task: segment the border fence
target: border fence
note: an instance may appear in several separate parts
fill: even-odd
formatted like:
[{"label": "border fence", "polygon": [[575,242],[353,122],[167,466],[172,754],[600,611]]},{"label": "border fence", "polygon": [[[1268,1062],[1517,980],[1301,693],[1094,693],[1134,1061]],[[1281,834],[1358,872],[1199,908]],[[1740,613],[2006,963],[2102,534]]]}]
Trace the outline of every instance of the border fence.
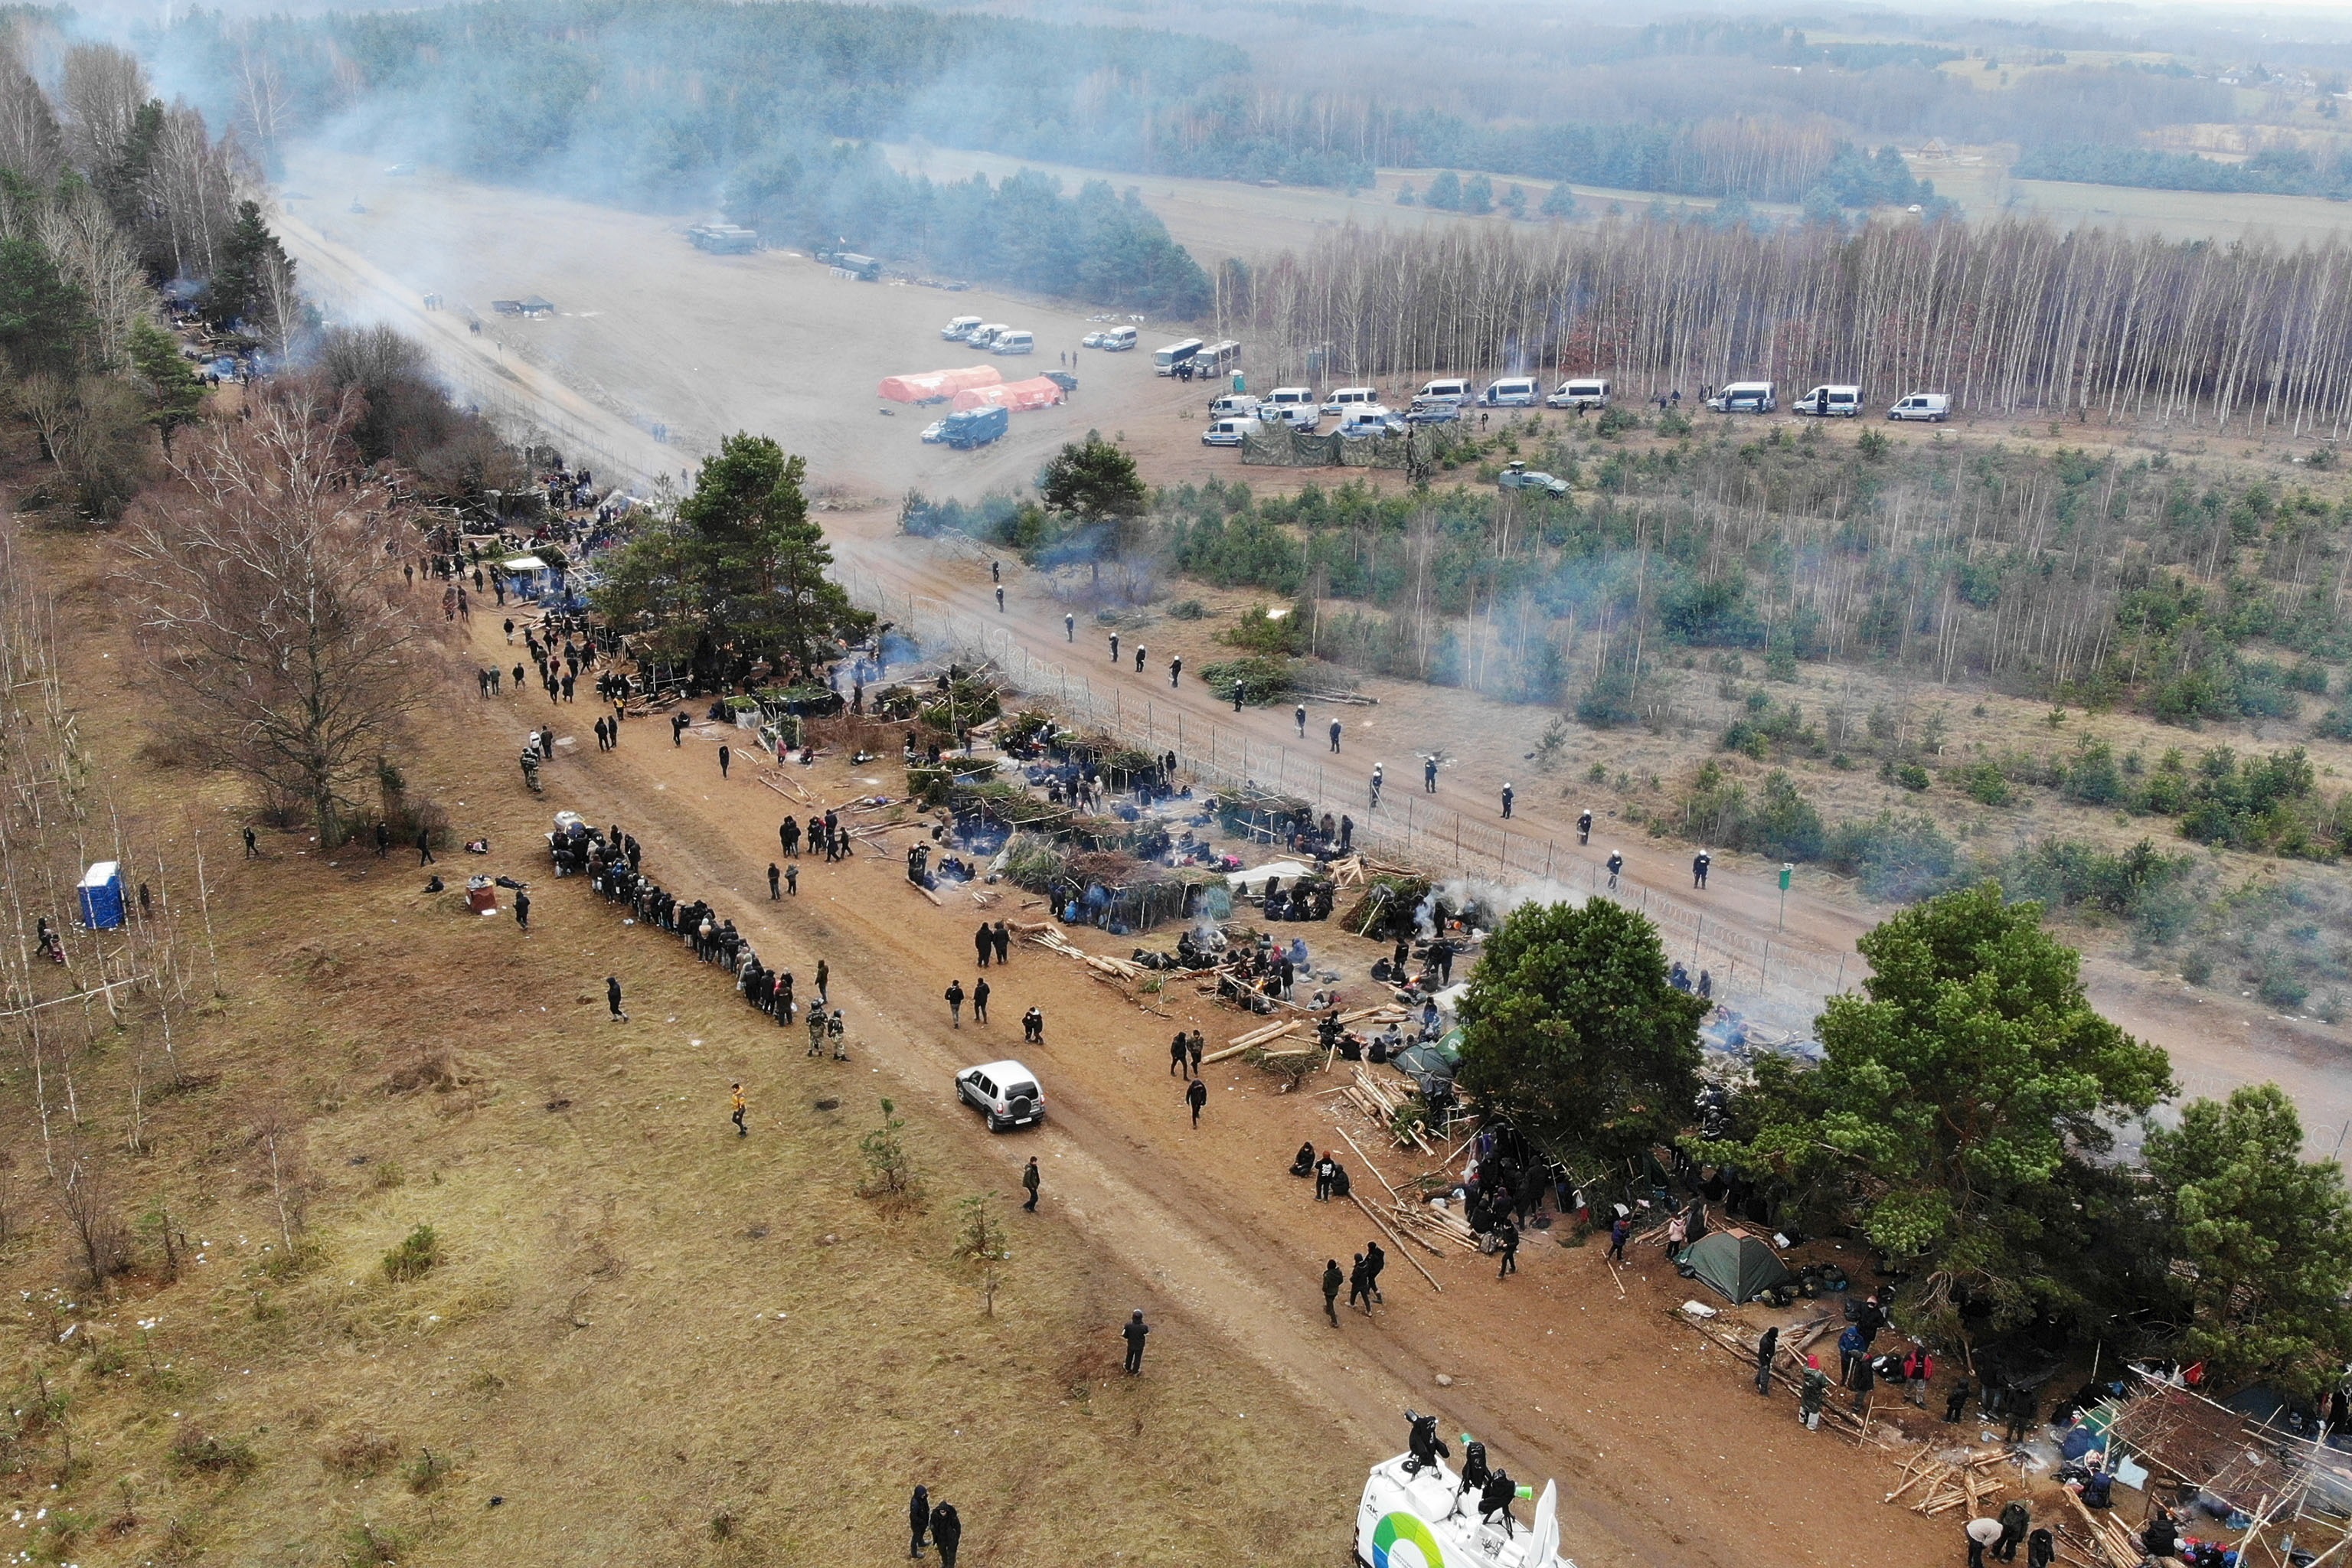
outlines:
[{"label": "border fence", "polygon": [[1861,958],[1751,932],[1663,888],[1642,882],[1628,871],[1612,889],[1605,868],[1554,839],[1513,831],[1494,822],[1471,818],[1421,794],[1418,775],[1388,780],[1378,809],[1370,806],[1369,771],[1342,773],[1321,761],[1302,762],[1293,751],[1113,685],[1104,689],[1066,663],[1034,658],[1008,629],[929,595],[886,584],[866,570],[841,563],[835,573],[856,604],[881,616],[930,652],[994,668],[1011,687],[1056,710],[1075,725],[1093,727],[1152,754],[1175,752],[1181,769],[1215,790],[1248,786],[1304,798],[1318,813],[1346,814],[1356,820],[1354,841],[1377,858],[1413,868],[1440,881],[1452,878],[1528,897],[1604,897],[1639,910],[1659,927],[1670,957],[1712,973],[1718,999],[1732,994],[1767,1026],[1808,1034],[1821,1002],[1863,976]]}]

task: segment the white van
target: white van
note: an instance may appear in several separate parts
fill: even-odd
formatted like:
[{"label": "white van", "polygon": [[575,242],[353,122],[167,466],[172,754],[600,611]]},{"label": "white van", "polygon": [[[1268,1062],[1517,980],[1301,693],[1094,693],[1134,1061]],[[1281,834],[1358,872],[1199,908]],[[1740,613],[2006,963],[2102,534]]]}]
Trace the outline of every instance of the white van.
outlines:
[{"label": "white van", "polygon": [[1334,389],[1321,409],[1324,414],[1345,416],[1351,409],[1378,405],[1379,395],[1376,388],[1370,386],[1355,386]]},{"label": "white van", "polygon": [[952,319],[940,332],[942,339],[948,341],[964,341],[973,330],[982,325],[982,319],[976,316],[960,316]]},{"label": "white van", "polygon": [[1861,390],[1858,386],[1824,384],[1810,390],[1792,405],[1792,413],[1819,416],[1855,417],[1862,407]]},{"label": "white van", "polygon": [[1901,400],[1888,410],[1886,417],[1890,420],[1916,420],[1940,423],[1948,420],[1951,401],[1947,394],[1913,394]]},{"label": "white van", "polygon": [[1101,334],[1099,348],[1110,352],[1123,352],[1134,350],[1138,344],[1138,331],[1133,325],[1124,325],[1110,329]]},{"label": "white van", "polygon": [[1229,416],[1241,416],[1256,417],[1260,400],[1253,395],[1241,393],[1227,393],[1213,399],[1209,405],[1209,415],[1213,419]]},{"label": "white van", "polygon": [[964,341],[975,348],[986,349],[992,346],[999,335],[1013,330],[1005,323],[989,323],[974,326]]},{"label": "white van", "polygon": [[1404,429],[1406,424],[1390,410],[1376,403],[1353,405],[1342,417],[1335,434],[1344,438],[1356,439],[1379,436]]},{"label": "white van", "polygon": [[1605,378],[1568,378],[1546,399],[1547,406],[1564,409],[1608,407],[1611,400],[1611,384]]},{"label": "white van", "polygon": [[1443,378],[1428,381],[1415,395],[1415,401],[1436,398],[1449,399],[1458,405],[1472,401],[1467,380],[1455,378]]},{"label": "white van", "polygon": [[1164,376],[1175,376],[1181,367],[1193,361],[1204,345],[1199,338],[1189,338],[1169,344],[1155,352],[1155,374]]},{"label": "white van", "polygon": [[1504,378],[1490,383],[1484,391],[1481,400],[1488,407],[1533,407],[1542,395],[1538,382],[1532,378]]},{"label": "white van", "polygon": [[990,352],[1001,355],[1021,355],[1034,353],[1034,334],[1026,330],[1008,329],[999,332],[990,344]]},{"label": "white van", "polygon": [[1261,419],[1279,420],[1298,428],[1312,430],[1319,422],[1321,411],[1311,387],[1275,387],[1259,411]]},{"label": "white van", "polygon": [[1245,433],[1258,422],[1253,413],[1213,419],[1202,432],[1202,444],[1213,447],[1238,447],[1244,444]]},{"label": "white van", "polygon": [[1777,409],[1773,384],[1767,382],[1748,382],[1727,384],[1706,400],[1706,407],[1720,413],[1744,412],[1769,414]]}]

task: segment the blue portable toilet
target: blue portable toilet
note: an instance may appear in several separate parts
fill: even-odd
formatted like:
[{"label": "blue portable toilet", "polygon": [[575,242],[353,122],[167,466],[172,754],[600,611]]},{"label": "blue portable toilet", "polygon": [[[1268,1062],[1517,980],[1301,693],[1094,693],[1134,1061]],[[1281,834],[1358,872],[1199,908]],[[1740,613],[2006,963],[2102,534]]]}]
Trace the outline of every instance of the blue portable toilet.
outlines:
[{"label": "blue portable toilet", "polygon": [[78,888],[82,925],[90,930],[117,929],[124,924],[125,916],[121,869],[117,861],[102,861],[89,867]]}]

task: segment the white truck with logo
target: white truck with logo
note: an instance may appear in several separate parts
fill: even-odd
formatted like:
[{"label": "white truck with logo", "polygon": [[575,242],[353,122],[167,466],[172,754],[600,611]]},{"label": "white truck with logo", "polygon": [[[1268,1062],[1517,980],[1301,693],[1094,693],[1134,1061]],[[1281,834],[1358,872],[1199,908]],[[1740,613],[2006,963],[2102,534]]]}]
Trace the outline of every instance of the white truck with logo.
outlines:
[{"label": "white truck with logo", "polygon": [[1356,1522],[1354,1557],[1359,1568],[1577,1568],[1573,1561],[1559,1552],[1557,1484],[1548,1482],[1535,1506],[1533,1522],[1487,1522],[1480,1516],[1475,1497],[1458,1500],[1461,1481],[1441,1460],[1415,1468],[1409,1455],[1401,1455],[1372,1468],[1362,1494]]}]

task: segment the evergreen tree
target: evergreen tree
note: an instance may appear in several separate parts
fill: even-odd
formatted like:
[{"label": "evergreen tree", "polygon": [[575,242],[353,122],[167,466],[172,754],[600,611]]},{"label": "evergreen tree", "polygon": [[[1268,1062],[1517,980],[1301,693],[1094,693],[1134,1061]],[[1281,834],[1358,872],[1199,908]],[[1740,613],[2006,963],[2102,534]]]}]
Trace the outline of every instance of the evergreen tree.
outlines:
[{"label": "evergreen tree", "polygon": [[127,345],[132,374],[148,409],[147,421],[158,429],[168,455],[173,431],[194,419],[203,397],[202,388],[173,336],[151,320],[142,319],[132,324]]},{"label": "evergreen tree", "polygon": [[47,251],[32,238],[0,238],[0,349],[17,374],[42,372],[69,377],[94,351],[97,325],[85,292],[63,278]]},{"label": "evergreen tree", "polygon": [[269,304],[269,280],[273,269],[283,268],[282,277],[291,279],[295,265],[264,221],[258,203],[248,200],[238,204],[236,221],[220,247],[221,262],[204,296],[207,319],[219,327],[254,321]]}]

